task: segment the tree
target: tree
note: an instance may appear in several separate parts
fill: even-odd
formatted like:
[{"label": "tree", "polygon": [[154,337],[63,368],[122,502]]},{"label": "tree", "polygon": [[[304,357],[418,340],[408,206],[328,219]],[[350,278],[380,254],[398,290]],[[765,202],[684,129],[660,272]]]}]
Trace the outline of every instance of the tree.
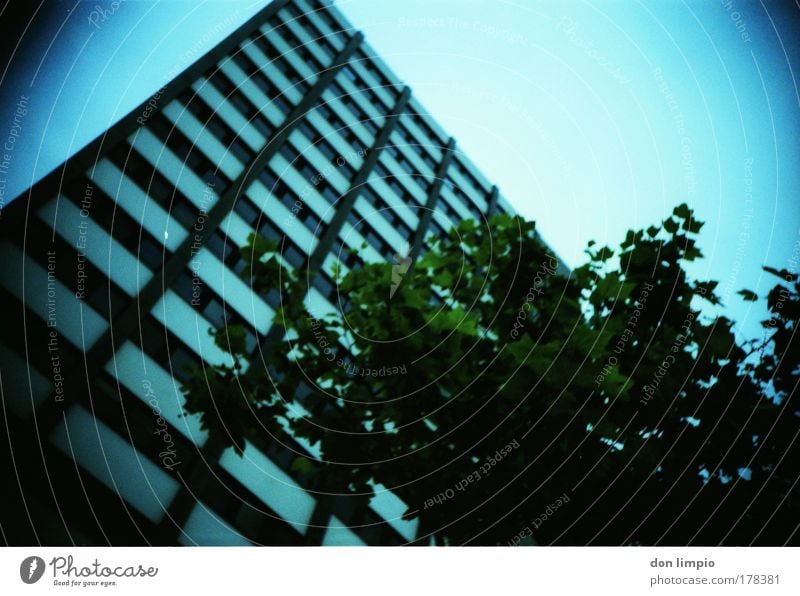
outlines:
[{"label": "tree", "polygon": [[198,413],[213,438],[241,450],[245,439],[270,434],[279,441],[293,435],[319,449],[319,458],[298,456],[292,467],[321,494],[345,495],[366,505],[376,486],[389,487],[408,504],[407,519],[419,519],[418,543],[461,544],[658,544],[778,544],[799,539],[788,519],[798,521],[797,375],[800,359],[794,334],[800,313],[800,287],[795,273],[764,268],[781,280],[766,298],[772,318],[764,322],[765,337],[737,343],[732,321],[721,314],[715,281],[691,279],[683,266],[701,257],[696,238],[703,224],[682,204],[660,225],[629,232],[617,251],[589,243],[587,263],[567,273],[539,239],[532,222],[500,214],[484,225],[469,219],[435,242],[414,264],[369,264],[337,275],[342,312],[313,318],[303,305],[307,278],[280,265],[277,247],[256,236],[241,250],[248,265],[243,274],[260,295],[278,289],[283,300],[273,322],[277,331],[254,357],[245,348],[244,329],[235,325],[213,333],[217,343],[234,357],[231,365],[194,370],[186,385],[188,413]]}]

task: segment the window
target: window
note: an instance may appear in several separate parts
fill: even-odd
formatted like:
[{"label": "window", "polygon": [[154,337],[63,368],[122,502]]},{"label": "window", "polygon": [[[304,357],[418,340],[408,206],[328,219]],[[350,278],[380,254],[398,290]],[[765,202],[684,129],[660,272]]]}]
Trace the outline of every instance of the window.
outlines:
[{"label": "window", "polygon": [[364,127],[373,135],[373,137],[377,135],[378,127],[374,121],[365,119],[361,122]]},{"label": "window", "polygon": [[151,271],[158,271],[163,266],[165,259],[165,253],[160,243],[157,243],[143,233],[139,237],[138,255],[139,260],[143,262]]},{"label": "window", "polygon": [[336,203],[340,197],[337,191],[335,191],[325,180],[322,184],[325,186],[321,188],[321,193],[324,198],[332,205]]},{"label": "window", "polygon": [[352,97],[348,96],[344,96],[340,99],[345,106],[358,121],[366,120],[366,115],[357,104]]},{"label": "window", "polygon": [[229,101],[236,109],[240,113],[249,121],[253,119],[260,112],[241,92],[237,91],[229,95]]},{"label": "window", "polygon": [[394,87],[368,55],[360,48],[356,53],[355,58],[370,75],[375,79],[379,86],[387,89],[390,93],[394,91]]},{"label": "window", "polygon": [[265,138],[269,140],[275,131],[275,127],[270,123],[261,115],[257,115],[251,120],[253,125]]},{"label": "window", "polygon": [[290,143],[288,142],[283,144],[279,150],[279,154],[291,164],[294,164],[299,154],[298,150]]},{"label": "window", "polygon": [[197,214],[195,209],[183,195],[175,195],[174,199],[169,205],[168,210],[173,218],[179,222],[184,228],[191,229],[197,221]]},{"label": "window", "polygon": [[333,148],[329,143],[320,143],[319,148],[320,152],[325,156],[328,161],[333,162],[337,155],[336,151]]},{"label": "window", "polygon": [[291,245],[284,251],[283,256],[292,266],[296,268],[300,268],[305,262],[305,255],[293,245]]},{"label": "window", "polygon": [[179,381],[184,382],[189,381],[189,374],[187,373],[187,369],[194,365],[198,365],[200,360],[182,347],[176,347],[172,352],[170,362],[173,374]]},{"label": "window", "polygon": [[[209,239],[207,245],[208,249],[227,266],[232,267],[240,258],[240,254],[237,248],[232,241],[220,230],[216,230]],[[244,202],[242,199],[238,202]]]},{"label": "window", "polygon": [[382,253],[384,252],[384,247],[382,239],[380,237],[374,230],[370,229],[366,234],[365,239],[377,252]]},{"label": "window", "polygon": [[323,296],[327,298],[331,298],[334,294],[335,287],[328,277],[325,273],[320,273],[314,278],[313,285]]},{"label": "window", "polygon": [[256,209],[254,205],[247,199],[243,197],[238,197],[234,206],[234,211],[245,221],[249,224],[254,227],[260,215],[260,211]]},{"label": "window", "polygon": [[431,170],[431,172],[435,172],[437,164],[436,160],[429,154],[429,149],[419,142],[416,138],[406,127],[401,124],[399,131],[400,135],[411,150],[415,152],[425,163]]},{"label": "window", "polygon": [[292,105],[285,96],[281,95],[276,97],[275,97],[271,103],[271,105],[278,109],[279,112],[286,116],[289,114],[292,108]]},{"label": "window", "polygon": [[271,100],[280,94],[278,88],[273,84],[269,80],[264,74],[259,67],[254,64],[247,55],[240,53],[235,56],[234,60],[242,69],[248,77],[248,79],[252,82]]},{"label": "window", "polygon": [[372,189],[368,187],[364,187],[362,191],[362,197],[372,206],[377,209],[383,202]]},{"label": "window", "polygon": [[373,171],[378,177],[386,181],[391,175],[383,164],[380,161],[375,164]]},{"label": "window", "polygon": [[221,302],[215,298],[211,298],[202,310],[203,317],[215,328],[220,329],[225,328],[227,324],[227,315],[226,310]]},{"label": "window", "polygon": [[318,103],[315,108],[322,118],[326,121],[330,123],[334,118],[331,108],[324,102],[320,99]]},{"label": "window", "polygon": [[151,127],[154,133],[166,143],[170,150],[196,174],[207,183],[213,183],[215,189],[218,194],[222,194],[230,185],[229,179],[223,174],[216,167],[201,151],[197,150],[189,139],[169,122],[163,114],[160,113],[151,120]]},{"label": "window", "polygon": [[215,67],[215,71],[206,77],[211,83],[223,96],[227,96],[234,91],[235,87],[233,84],[223,72]]},{"label": "window", "polygon": [[306,118],[298,125],[298,129],[301,134],[306,137],[307,140],[313,144],[317,142],[320,138],[319,134],[310,124]]},{"label": "window", "polygon": [[[140,324],[141,338],[141,347],[145,352],[156,360],[162,362],[166,362],[168,357],[166,349],[167,335],[167,329],[149,314]],[[138,335],[134,339],[139,340]],[[189,282],[191,285],[191,278]]]},{"label": "window", "polygon": [[88,302],[93,309],[99,314],[108,320],[120,313],[129,302],[128,296],[120,289],[115,284],[103,279],[103,281],[95,284],[95,286],[88,295]]},{"label": "window", "polygon": [[344,66],[341,71],[342,74],[351,81],[357,85],[360,81],[359,77],[355,73],[350,66]]},{"label": "window", "polygon": [[324,233],[325,227],[321,220],[311,210],[306,208],[304,212],[303,222],[310,231],[317,236],[320,236]]},{"label": "window", "polygon": [[[95,188],[94,192],[97,200],[93,201],[91,208],[92,219],[105,229],[111,237],[124,247],[133,255],[137,255],[144,265],[152,271],[156,271],[162,266],[164,257],[170,254],[151,234],[132,218],[124,210],[116,208],[116,202],[107,197],[100,189]],[[73,201],[77,206],[77,201]]]},{"label": "window", "polygon": [[242,164],[248,164],[254,159],[254,153],[238,138],[230,144],[229,150]]},{"label": "window", "polygon": [[442,147],[447,143],[442,140],[424,120],[425,116],[416,114],[413,118],[413,121],[426,137],[432,142]]},{"label": "window", "polygon": [[365,144],[361,140],[354,130],[350,129],[344,129],[344,134],[343,136],[348,145],[352,147],[354,151],[358,152],[365,148]]},{"label": "window", "polygon": [[280,58],[281,54],[266,38],[266,34],[262,34],[254,38],[252,41],[265,55],[271,62],[273,62]]},{"label": "window", "polygon": [[268,217],[263,217],[259,229],[259,233],[268,240],[273,240],[279,244],[284,235],[271,221]]},{"label": "window", "polygon": [[388,180],[388,185],[398,197],[405,197],[407,193],[406,192],[403,186],[397,178],[394,177]]},{"label": "window", "polygon": [[278,181],[277,177],[267,168],[265,168],[259,173],[258,178],[261,183],[271,192],[276,188]]},{"label": "window", "polygon": [[[416,175],[416,171],[410,161],[401,155],[398,160],[397,160],[401,168],[408,174],[412,176]],[[423,190],[425,187],[423,184]]]},{"label": "window", "polygon": [[364,226],[364,220],[354,211],[350,211],[347,216],[347,220],[356,231],[361,232]]},{"label": "window", "polygon": [[335,48],[331,42],[326,37],[322,36],[315,40],[318,45],[323,52],[332,63],[337,53]]}]

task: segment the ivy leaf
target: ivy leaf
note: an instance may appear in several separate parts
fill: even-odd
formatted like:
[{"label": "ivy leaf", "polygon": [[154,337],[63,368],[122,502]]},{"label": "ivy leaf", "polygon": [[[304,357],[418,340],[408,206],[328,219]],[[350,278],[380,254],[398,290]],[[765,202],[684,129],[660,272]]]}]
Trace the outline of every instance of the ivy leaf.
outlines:
[{"label": "ivy leaf", "polygon": [[315,465],[306,457],[296,457],[293,461],[291,465],[291,469],[302,473],[309,474],[313,474],[316,470]]},{"label": "ivy leaf", "polygon": [[435,284],[443,288],[449,288],[453,283],[453,278],[451,273],[447,270],[443,270],[431,279],[433,284]]},{"label": "ivy leaf", "polygon": [[685,250],[683,258],[688,261],[693,261],[697,259],[702,257],[702,253],[698,247],[694,246],[690,246]]},{"label": "ivy leaf", "polygon": [[477,335],[477,318],[474,313],[468,313],[459,307],[454,309],[441,312],[435,312],[429,321],[432,329],[441,332],[457,331],[472,336]]},{"label": "ivy leaf", "polygon": [[785,269],[778,270],[772,267],[765,266],[761,269],[787,282],[793,282],[798,279],[798,275],[789,271]]},{"label": "ivy leaf", "polygon": [[[287,331],[283,341],[270,342],[247,368],[228,363],[192,370],[185,383],[185,411],[199,414],[201,425],[222,445],[242,451],[245,437],[267,450],[285,432],[314,444],[327,461],[376,463],[331,466],[294,454],[280,455],[292,474],[314,474],[316,488],[338,494],[357,494],[367,508],[373,484],[397,488],[408,509],[403,516],[419,519],[420,536],[434,533],[436,542],[458,545],[474,538],[474,527],[485,528],[481,544],[505,543],[558,498],[564,484],[540,487],[563,456],[570,461],[564,475],[584,477],[582,490],[597,494],[614,484],[615,498],[636,492],[648,470],[659,464],[658,481],[675,488],[669,497],[688,503],[704,485],[696,474],[682,474],[688,457],[732,471],[746,463],[747,454],[728,449],[731,440],[677,442],[686,427],[686,415],[748,431],[741,436],[784,434],[776,444],[789,444],[791,425],[774,425],[782,410],[764,396],[792,395],[800,354],[792,335],[800,304],[792,273],[769,268],[764,271],[782,278],[766,298],[771,315],[762,356],[748,359],[727,318],[689,311],[692,295],[716,302],[717,281],[696,281],[686,263],[702,256],[693,236],[702,226],[685,203],[661,224],[626,232],[617,260],[610,249],[588,242],[589,259],[566,277],[555,274],[531,300],[524,295],[548,256],[531,223],[509,215],[495,216],[488,228],[468,222],[428,248],[391,302],[386,299],[391,273],[385,262],[362,265],[344,274],[339,291],[347,296],[349,309],[320,321],[306,310],[306,278],[269,253],[269,246],[251,237],[248,255],[258,257],[252,271],[253,287],[285,297],[274,321]],[[475,473],[476,466],[513,441],[515,449],[490,473],[442,506],[423,505]],[[253,340],[250,329],[239,324],[214,334],[222,350],[237,351]],[[570,528],[572,515],[556,516],[547,522],[545,539],[571,531],[576,542],[593,539],[594,529]],[[762,450],[753,469],[772,466],[782,488],[795,480],[775,464],[777,451]],[[456,522],[492,494],[498,502],[460,523]],[[302,404],[314,419],[286,414],[293,399]],[[719,524],[736,525],[738,514],[721,509]],[[577,444],[592,473],[569,457]],[[597,538],[599,542],[615,540],[612,529]],[[608,446],[617,442],[625,446],[624,456]],[[739,294],[752,302],[758,296],[744,289]],[[786,538],[777,531],[768,540],[782,543]],[[500,490],[513,477],[515,491]],[[536,457],[552,446],[554,457]],[[436,293],[438,284],[451,290],[443,296]],[[631,465],[628,445],[639,454]],[[630,540],[648,541],[643,531]],[[765,404],[751,419],[755,403]],[[774,497],[781,490],[765,484]],[[766,528],[765,517],[753,521]],[[348,370],[330,356],[348,363]],[[518,494],[530,495],[520,504]]]},{"label": "ivy leaf", "polygon": [[623,250],[634,244],[634,240],[635,236],[633,230],[628,230],[625,239],[620,245]]},{"label": "ivy leaf", "polygon": [[743,300],[753,302],[757,300],[758,298],[757,294],[747,289],[743,289],[736,293],[743,297]]},{"label": "ivy leaf", "polygon": [[685,220],[681,226],[683,230],[693,233],[699,233],[703,226],[703,222],[691,218]]},{"label": "ivy leaf", "polygon": [[686,220],[691,218],[692,212],[686,203],[682,203],[674,208],[673,213],[676,217]]}]

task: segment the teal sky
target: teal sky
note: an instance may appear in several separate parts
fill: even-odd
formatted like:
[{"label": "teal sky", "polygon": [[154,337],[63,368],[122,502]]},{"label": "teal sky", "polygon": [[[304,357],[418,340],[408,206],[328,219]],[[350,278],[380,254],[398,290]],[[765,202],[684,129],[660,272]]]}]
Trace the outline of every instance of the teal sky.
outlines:
[{"label": "teal sky", "polygon": [[571,266],[581,262],[588,239],[616,246],[629,228],[645,227],[666,217],[675,205],[686,201],[706,224],[699,241],[706,258],[691,268],[695,276],[720,280],[719,288],[746,334],[756,333],[765,310],[740,301],[735,292],[744,287],[765,291],[773,281],[760,275],[761,264],[790,268],[800,258],[799,148],[800,114],[794,69],[799,53],[792,20],[773,4],[711,2],[522,2],[463,0],[405,0],[401,3],[360,0],[339,0],[338,5],[418,97],[521,213],[536,220],[544,237]]},{"label": "teal sky", "polygon": [[[800,108],[794,68],[798,61],[797,10],[790,14],[776,4],[748,2],[506,2],[498,0],[338,0],[337,5],[449,133],[521,213],[537,221],[545,238],[571,266],[580,262],[588,239],[615,245],[629,228],[646,226],[665,217],[677,203],[687,201],[707,223],[699,242],[707,258],[692,268],[697,277],[716,278],[743,330],[752,336],[765,311],[740,302],[734,293],[744,287],[764,291],[772,281],[760,275],[761,264],[790,268],[800,255],[800,221],[798,139]],[[255,12],[264,2],[174,0],[159,2],[129,0],[97,25],[88,21],[94,6],[110,7],[112,2],[48,3],[48,25],[20,49],[2,79],[2,121],[10,123],[17,98],[25,93],[30,99],[4,196],[5,203],[115,122],[162,85],[166,74],[177,74]]]}]

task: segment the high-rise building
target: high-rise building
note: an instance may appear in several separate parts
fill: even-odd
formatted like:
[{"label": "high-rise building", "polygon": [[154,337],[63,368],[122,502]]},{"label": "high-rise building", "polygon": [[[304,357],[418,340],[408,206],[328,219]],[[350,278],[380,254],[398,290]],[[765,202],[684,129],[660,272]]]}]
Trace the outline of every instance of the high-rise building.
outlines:
[{"label": "high-rise building", "polygon": [[208,331],[230,323],[245,323],[251,349],[267,338],[277,296],[256,296],[239,274],[244,266],[238,249],[254,232],[282,243],[285,264],[318,272],[306,298],[311,309],[334,310],[333,263],[351,267],[358,261],[391,260],[396,253],[418,255],[430,235],[437,236],[464,219],[512,209],[333,5],[310,0],[274,0],[224,41],[3,211],[0,245],[0,310],[4,319],[0,348],[2,415],[9,439],[3,454],[5,487],[2,520],[3,540],[10,544],[405,544],[416,539],[416,523],[400,520],[406,507],[396,495],[380,486],[369,504],[356,508],[344,499],[324,508],[291,466],[295,454],[309,451],[309,445],[252,440],[242,457],[211,443],[195,418],[182,415],[181,383],[187,364],[224,362]]}]

